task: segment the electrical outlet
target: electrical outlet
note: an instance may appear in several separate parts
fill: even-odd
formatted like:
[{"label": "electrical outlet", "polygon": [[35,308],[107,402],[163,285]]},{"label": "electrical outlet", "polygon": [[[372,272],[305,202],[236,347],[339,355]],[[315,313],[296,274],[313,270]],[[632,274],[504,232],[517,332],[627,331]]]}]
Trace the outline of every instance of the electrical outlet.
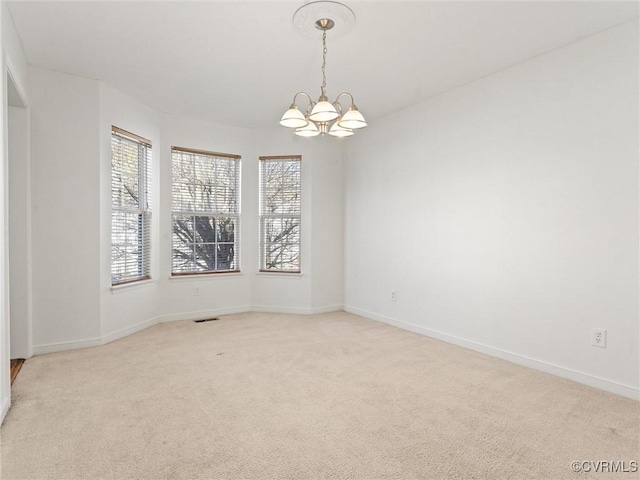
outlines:
[{"label": "electrical outlet", "polygon": [[594,346],[602,348],[606,348],[606,333],[607,333],[605,329],[596,328],[592,328],[591,335],[591,342],[592,346]]},{"label": "electrical outlet", "polygon": [[394,290],[392,290],[391,293],[391,300],[392,302],[396,302],[397,300],[397,292]]},{"label": "electrical outlet", "polygon": [[200,296],[200,291],[199,287],[195,286],[197,287],[194,287],[194,296]]}]

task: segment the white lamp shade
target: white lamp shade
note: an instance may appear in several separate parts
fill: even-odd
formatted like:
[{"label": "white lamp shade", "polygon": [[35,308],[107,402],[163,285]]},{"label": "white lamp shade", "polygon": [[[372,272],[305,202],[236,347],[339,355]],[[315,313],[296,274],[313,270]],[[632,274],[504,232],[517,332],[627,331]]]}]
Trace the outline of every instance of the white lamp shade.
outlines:
[{"label": "white lamp shade", "polygon": [[351,136],[355,133],[350,129],[344,128],[339,125],[339,122],[335,122],[332,126],[329,132],[330,135],[338,137],[346,137]]},{"label": "white lamp shade", "polygon": [[364,118],[354,105],[342,116],[342,118],[337,122],[340,127],[348,129],[357,129],[366,127],[367,125]]},{"label": "white lamp shade", "polygon": [[310,115],[309,114],[309,119],[315,122],[328,122],[338,118],[339,115],[336,109],[330,102],[326,101],[319,101],[313,108]]},{"label": "white lamp shade", "polygon": [[286,127],[291,128],[299,128],[307,126],[309,122],[306,119],[300,110],[294,105],[292,105],[291,108],[284,113],[280,121],[280,124]]},{"label": "white lamp shade", "polygon": [[295,134],[299,136],[306,137],[313,137],[319,135],[320,132],[314,122],[309,121],[307,125],[296,129]]}]

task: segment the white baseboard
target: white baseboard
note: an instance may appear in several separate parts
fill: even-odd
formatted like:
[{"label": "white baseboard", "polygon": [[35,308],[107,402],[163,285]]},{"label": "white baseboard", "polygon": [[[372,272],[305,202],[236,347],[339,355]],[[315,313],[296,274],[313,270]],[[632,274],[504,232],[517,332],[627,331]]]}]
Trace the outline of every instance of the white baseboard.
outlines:
[{"label": "white baseboard", "polygon": [[245,312],[250,311],[250,307],[234,307],[230,308],[220,309],[162,316],[141,322],[98,338],[48,344],[33,346],[33,355],[40,355],[58,352],[99,346],[107,344],[119,339],[138,332],[160,323],[184,320],[194,320],[204,318],[209,318],[213,316]]},{"label": "white baseboard", "polygon": [[309,313],[310,309],[306,308],[296,307],[268,306],[264,305],[255,305],[251,307],[251,311],[255,312],[264,313],[274,313],[293,314],[304,315]]},{"label": "white baseboard", "polygon": [[159,322],[162,323],[187,320],[196,320],[210,318],[215,316],[246,312],[251,311],[251,307],[247,306],[241,306],[237,307],[233,307],[216,309],[202,311],[185,313],[159,316]]},{"label": "white baseboard", "polygon": [[345,305],[344,311],[394,326],[472,350],[540,371],[613,393],[636,400],[640,400],[640,389],[608,380],[547,362],[539,360],[445,333],[376,314],[356,307]]},{"label": "white baseboard", "polygon": [[[571,369],[452,335],[370,312],[356,307],[345,305],[337,305],[313,308],[305,308],[256,305],[258,306],[243,306],[161,316],[157,318],[151,319],[117,331],[100,338],[33,346],[33,354],[37,355],[103,345],[150,327],[159,323],[187,320],[194,320],[229,314],[249,312],[282,313],[308,315],[327,313],[341,310],[420,334],[534,369],[636,400],[640,400],[640,389],[608,380]],[[9,399],[5,399],[6,406],[3,402],[0,418],[4,418],[10,403]]]},{"label": "white baseboard", "polygon": [[118,330],[112,333],[105,335],[101,337],[101,341],[103,345],[138,332],[155,325],[159,323],[159,318],[154,318],[149,320],[141,322],[126,328]]},{"label": "white baseboard", "polygon": [[33,345],[33,355],[40,355],[70,350],[86,348],[104,345],[160,323],[188,320],[195,320],[230,314],[247,312],[251,311],[281,313],[312,314],[341,310],[343,306],[332,306],[313,309],[307,309],[280,307],[244,306],[232,307],[168,315],[161,316],[141,322],[98,338],[39,345]]},{"label": "white baseboard", "polygon": [[293,307],[274,306],[256,305],[250,308],[250,311],[264,313],[282,313],[287,314],[310,315],[338,311],[342,311],[342,305],[337,305],[313,308]]},{"label": "white baseboard", "polygon": [[6,397],[2,399],[2,403],[0,409],[0,425],[2,424],[8,412],[9,408],[11,404],[11,399],[9,395],[6,396]]},{"label": "white baseboard", "polygon": [[335,312],[339,311],[343,311],[343,305],[339,304],[341,305],[334,305],[330,306],[320,307],[311,308],[310,310],[310,314],[318,314]]},{"label": "white baseboard", "polygon": [[97,338],[93,339],[72,341],[40,345],[33,345],[33,356],[63,351],[79,349],[99,346],[104,344],[101,338]]},{"label": "white baseboard", "polygon": [[39,355],[63,351],[86,348],[100,346],[148,328],[159,323],[158,319],[154,318],[108,334],[99,338],[66,342],[48,344],[33,346],[33,355]]}]

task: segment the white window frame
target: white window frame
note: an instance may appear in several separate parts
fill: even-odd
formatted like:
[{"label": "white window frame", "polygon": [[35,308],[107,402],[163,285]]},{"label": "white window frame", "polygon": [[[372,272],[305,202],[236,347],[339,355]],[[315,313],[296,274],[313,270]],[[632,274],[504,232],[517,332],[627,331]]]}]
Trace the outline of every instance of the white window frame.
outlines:
[{"label": "white window frame", "polygon": [[[214,152],[183,147],[171,146],[171,156],[172,160],[171,167],[173,172],[174,164],[174,154],[183,154],[197,156],[208,157],[220,159],[231,160],[236,162],[235,194],[235,202],[236,208],[235,212],[223,212],[199,210],[187,211],[174,209],[173,189],[174,185],[172,180],[171,207],[171,252],[170,263],[171,277],[176,278],[199,275],[214,275],[237,274],[241,272],[240,237],[240,213],[241,155]],[[174,271],[174,216],[183,216],[194,217],[208,217],[216,220],[221,219],[233,218],[235,226],[234,233],[234,268],[220,270],[214,269],[206,270]],[[217,238],[215,243],[217,246]]]},{"label": "white window frame", "polygon": [[[116,286],[134,283],[151,279],[151,217],[150,192],[152,161],[152,146],[150,140],[112,125],[111,143],[112,147],[111,186],[111,285]],[[130,206],[116,205],[114,201],[114,192],[113,188],[114,176],[121,175],[120,179],[127,173],[115,171],[113,161],[114,157],[113,152],[114,141],[129,142],[138,146],[138,169],[137,173],[138,191],[138,203],[136,207]],[[138,215],[137,252],[137,258],[136,263],[137,275],[129,275],[118,278],[114,278],[114,231],[116,227],[113,214],[118,212]],[[125,255],[125,268],[127,264]]]},{"label": "white window frame", "polygon": [[[283,155],[281,156],[260,156],[259,177],[259,224],[258,228],[259,232],[259,272],[264,273],[287,274],[301,274],[302,264],[302,155]],[[277,161],[298,162],[299,167],[299,176],[298,193],[299,209],[297,213],[267,213],[264,208],[266,202],[264,196],[263,181],[264,169],[267,162],[279,162]],[[266,250],[267,244],[265,236],[266,234],[264,225],[266,219],[293,219],[298,219],[298,243],[293,245],[297,245],[298,249],[298,268],[294,269],[268,268],[266,262]]]}]

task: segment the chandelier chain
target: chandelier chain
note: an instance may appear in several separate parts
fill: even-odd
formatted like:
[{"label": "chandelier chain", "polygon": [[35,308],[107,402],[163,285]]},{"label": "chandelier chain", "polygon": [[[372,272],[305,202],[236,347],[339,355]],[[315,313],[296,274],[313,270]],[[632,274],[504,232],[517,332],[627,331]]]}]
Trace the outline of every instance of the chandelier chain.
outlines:
[{"label": "chandelier chain", "polygon": [[326,35],[327,33],[326,29],[323,29],[323,34],[322,38],[323,42],[323,51],[322,74],[322,84],[321,88],[322,96],[326,96],[326,58],[327,54]]}]

